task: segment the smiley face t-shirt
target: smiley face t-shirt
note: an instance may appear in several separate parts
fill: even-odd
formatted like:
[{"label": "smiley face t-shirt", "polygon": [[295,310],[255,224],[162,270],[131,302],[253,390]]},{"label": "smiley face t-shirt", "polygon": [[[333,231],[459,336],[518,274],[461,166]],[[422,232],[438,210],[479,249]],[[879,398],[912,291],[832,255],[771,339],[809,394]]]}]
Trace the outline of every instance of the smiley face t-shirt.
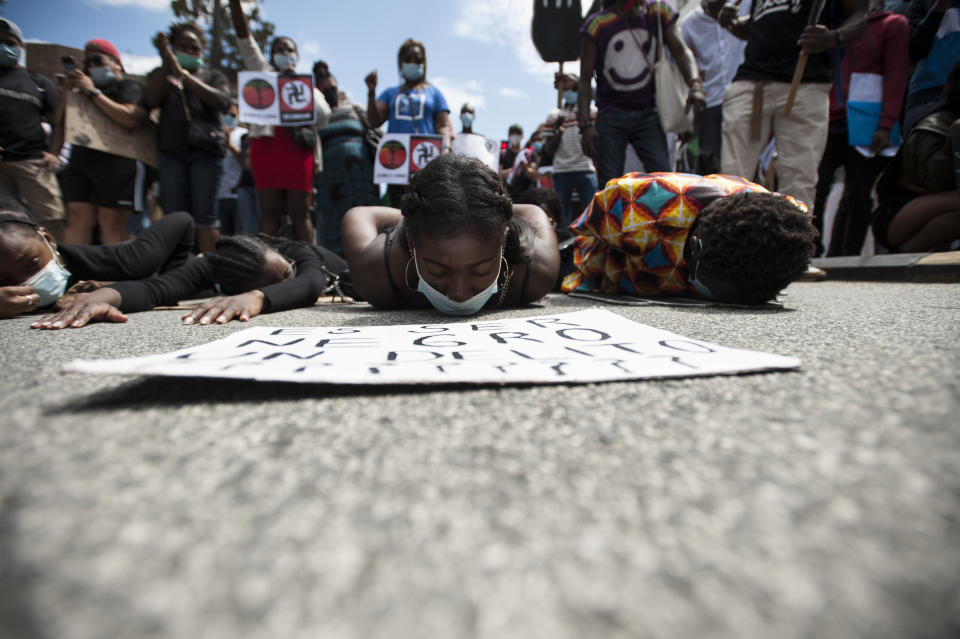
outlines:
[{"label": "smiley face t-shirt", "polygon": [[600,11],[588,17],[581,28],[581,36],[593,40],[596,50],[597,105],[599,112],[611,108],[628,110],[649,107],[654,103],[654,86],[652,65],[656,61],[658,30],[657,20],[662,21],[662,31],[666,31],[677,20],[677,14],[666,2],[653,2],[626,16],[626,20],[613,10]]}]

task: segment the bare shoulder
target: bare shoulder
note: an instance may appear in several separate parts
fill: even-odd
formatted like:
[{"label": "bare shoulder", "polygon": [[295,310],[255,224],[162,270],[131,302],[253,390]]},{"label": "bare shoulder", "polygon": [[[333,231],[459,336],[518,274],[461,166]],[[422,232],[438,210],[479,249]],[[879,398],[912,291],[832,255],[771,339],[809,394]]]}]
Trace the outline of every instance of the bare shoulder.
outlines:
[{"label": "bare shoulder", "polygon": [[358,292],[363,298],[377,308],[386,309],[398,308],[399,301],[395,299],[388,280],[387,265],[393,262],[395,248],[385,260],[385,247],[390,227],[388,223],[396,217],[399,224],[399,211],[392,215],[395,210],[382,207],[354,207],[345,214],[342,224],[342,236],[345,255],[350,271],[352,281]]},{"label": "bare shoulder", "polygon": [[555,228],[551,220],[544,211],[535,205],[518,204],[513,207],[515,217],[530,226],[534,232],[533,253],[529,263],[518,270],[517,275],[520,280],[518,292],[522,286],[522,282],[526,279],[526,287],[522,291],[522,297],[515,298],[517,304],[526,304],[539,300],[552,290],[559,274],[560,258]]}]

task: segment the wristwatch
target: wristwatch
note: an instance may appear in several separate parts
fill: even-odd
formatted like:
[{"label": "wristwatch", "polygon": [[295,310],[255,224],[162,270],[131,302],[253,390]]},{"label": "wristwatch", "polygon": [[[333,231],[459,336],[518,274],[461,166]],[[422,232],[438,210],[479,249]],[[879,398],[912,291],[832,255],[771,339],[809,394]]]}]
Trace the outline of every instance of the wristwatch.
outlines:
[{"label": "wristwatch", "polygon": [[103,94],[103,93],[100,89],[96,88],[93,89],[93,90],[87,93],[88,98],[92,99],[97,96]]}]

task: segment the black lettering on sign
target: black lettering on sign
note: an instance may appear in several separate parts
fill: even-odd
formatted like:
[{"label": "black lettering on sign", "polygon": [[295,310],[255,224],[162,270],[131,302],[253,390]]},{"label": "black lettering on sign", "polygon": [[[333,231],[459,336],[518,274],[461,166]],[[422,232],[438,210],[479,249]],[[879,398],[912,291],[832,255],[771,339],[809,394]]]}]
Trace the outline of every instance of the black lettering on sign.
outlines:
[{"label": "black lettering on sign", "polygon": [[443,354],[429,351],[389,351],[385,360],[389,362],[403,361],[404,362],[421,362],[434,360],[443,358]]},{"label": "black lettering on sign", "polygon": [[332,335],[353,334],[361,332],[361,330],[356,328],[347,328],[341,327],[328,331],[328,334]]},{"label": "black lettering on sign", "polygon": [[[610,339],[610,335],[599,330],[588,328],[571,328],[569,329],[561,329],[556,331],[557,335],[563,338],[575,341],[598,342]],[[575,337],[579,333],[583,333],[583,337]]]},{"label": "black lettering on sign", "polygon": [[557,318],[540,318],[527,320],[530,323],[540,328],[547,328],[547,325],[555,325],[577,327],[577,324],[563,321]]},{"label": "black lettering on sign", "polygon": [[416,334],[427,333],[439,333],[449,331],[449,327],[441,325],[423,325],[416,329],[410,329],[408,332]]},{"label": "black lettering on sign", "polygon": [[282,335],[306,335],[311,333],[316,329],[308,328],[279,328],[269,333],[271,336]]},{"label": "black lettering on sign", "polygon": [[488,361],[492,358],[498,357],[498,354],[492,351],[482,350],[474,350],[470,351],[452,351],[450,354],[452,358],[456,360],[473,361]]},{"label": "black lettering on sign", "polygon": [[303,338],[298,338],[287,343],[283,344],[274,343],[269,341],[264,340],[254,339],[248,340],[236,346],[235,348],[240,348],[256,343],[265,344],[271,346],[277,347],[282,346],[287,347],[304,341]]},{"label": "black lettering on sign", "polygon": [[568,366],[571,362],[563,361],[549,367],[560,377],[564,377],[568,375],[564,372],[563,367]]},{"label": "black lettering on sign", "polygon": [[325,353],[322,349],[312,354],[302,356],[294,353],[280,352],[274,352],[263,357],[263,361],[266,361],[276,359],[285,356],[301,360],[308,360]]},{"label": "black lettering on sign", "polygon": [[428,335],[416,339],[413,343],[417,346],[435,347],[442,348],[462,346],[466,344],[466,342],[460,341],[448,336],[438,335]]},{"label": "black lettering on sign", "polygon": [[331,348],[337,347],[350,348],[373,346],[377,345],[378,341],[374,338],[334,338],[330,339],[320,339],[315,345],[316,348],[330,347]]},{"label": "black lettering on sign", "polygon": [[470,328],[474,331],[490,331],[502,329],[503,325],[499,323],[486,323],[484,324],[472,324]]},{"label": "black lettering on sign", "polygon": [[541,340],[531,337],[526,333],[515,331],[509,332],[500,332],[490,333],[490,337],[500,344],[506,344],[508,340],[512,339],[517,340],[524,340],[538,343],[542,343]]},{"label": "black lettering on sign", "polygon": [[[628,343],[605,343],[601,344],[592,344],[586,347],[596,349],[608,347],[614,348],[638,355],[644,355],[644,353],[631,347],[634,345]],[[569,347],[566,348],[569,350],[574,350]]]},{"label": "black lettering on sign", "polygon": [[658,343],[664,347],[685,352],[696,353],[713,353],[717,351],[706,346],[695,342],[684,340],[662,340]]},{"label": "black lettering on sign", "polygon": [[317,362],[307,366],[302,366],[293,370],[294,373],[302,373],[310,369],[320,367],[330,367],[335,365],[329,362]]},{"label": "black lettering on sign", "polygon": [[179,360],[202,361],[213,361],[231,359],[237,359],[258,354],[255,350],[235,355],[223,355],[217,354],[211,357],[194,357],[199,354],[196,352],[186,353],[178,356],[175,358]]}]

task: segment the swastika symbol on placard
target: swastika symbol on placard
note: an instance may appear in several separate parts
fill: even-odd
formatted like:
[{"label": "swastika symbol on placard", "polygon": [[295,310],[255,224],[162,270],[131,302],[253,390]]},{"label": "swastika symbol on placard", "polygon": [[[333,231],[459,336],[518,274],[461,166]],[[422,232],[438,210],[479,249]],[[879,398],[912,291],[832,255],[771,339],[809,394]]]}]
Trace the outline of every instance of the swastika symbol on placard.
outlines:
[{"label": "swastika symbol on placard", "polygon": [[303,109],[310,103],[310,88],[308,84],[299,80],[294,80],[285,84],[282,91],[282,98],[285,105],[292,109]]},{"label": "swastika symbol on placard", "polygon": [[412,155],[412,161],[420,170],[424,167],[431,161],[437,157],[438,153],[437,147],[431,143],[428,142],[417,145]]}]

